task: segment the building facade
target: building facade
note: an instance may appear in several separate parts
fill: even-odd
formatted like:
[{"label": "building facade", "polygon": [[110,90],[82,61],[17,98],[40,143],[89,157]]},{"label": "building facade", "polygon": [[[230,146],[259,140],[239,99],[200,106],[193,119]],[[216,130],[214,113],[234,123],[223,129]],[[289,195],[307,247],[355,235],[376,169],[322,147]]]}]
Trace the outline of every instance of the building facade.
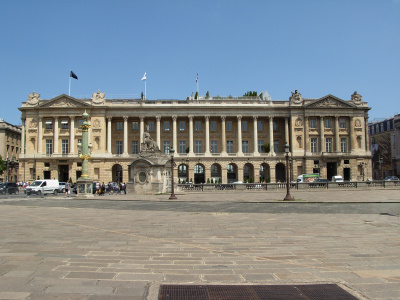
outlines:
[{"label": "building facade", "polygon": [[[398,152],[398,147],[396,147],[396,134],[398,135],[400,130],[400,122],[397,121],[397,132],[396,132],[395,121],[395,117],[394,117],[372,122],[368,124],[371,146],[373,179],[383,179],[388,176],[397,176],[398,174],[397,158],[400,154]],[[400,116],[396,116],[396,120],[400,119]]]},{"label": "building facade", "polygon": [[77,146],[83,136],[79,126],[82,121],[81,115],[85,109],[90,116],[89,140],[92,144],[92,157],[89,164],[89,174],[95,181],[106,182],[112,181],[131,182],[136,180],[129,167],[136,156],[141,153],[146,134],[151,137],[162,152],[167,153],[172,147],[175,151],[176,173],[175,181],[190,181],[194,183],[221,182],[282,182],[286,180],[284,147],[287,142],[290,148],[290,161],[291,179],[295,180],[299,174],[320,172],[321,177],[329,179],[335,175],[341,175],[347,180],[359,180],[371,178],[371,158],[367,128],[369,107],[355,91],[350,100],[343,100],[331,95],[316,99],[304,99],[297,91],[291,95],[288,101],[271,101],[262,97],[218,98],[175,100],[105,99],[105,94],[98,91],[89,99],[77,99],[63,94],[50,100],[41,100],[39,94],[33,92],[19,109],[22,113],[21,165],[20,169],[22,178],[27,181],[37,178],[54,178],[64,181],[70,178],[75,182],[80,175],[81,165],[77,153]]},{"label": "building facade", "polygon": [[0,182],[5,182],[7,181],[12,182],[16,182],[22,180],[18,176],[19,158],[20,150],[21,130],[21,126],[16,126],[6,122],[2,119],[0,119],[0,155],[2,159],[6,164],[6,168],[0,176]]}]

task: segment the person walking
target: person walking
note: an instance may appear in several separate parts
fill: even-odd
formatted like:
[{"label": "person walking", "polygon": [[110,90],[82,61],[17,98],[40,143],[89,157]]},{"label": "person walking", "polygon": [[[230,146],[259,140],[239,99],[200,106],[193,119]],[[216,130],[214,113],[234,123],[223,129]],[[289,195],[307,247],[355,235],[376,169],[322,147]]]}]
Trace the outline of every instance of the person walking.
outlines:
[{"label": "person walking", "polygon": [[69,180],[67,180],[67,182],[65,184],[65,193],[66,199],[69,195],[69,191],[71,186],[69,182]]}]

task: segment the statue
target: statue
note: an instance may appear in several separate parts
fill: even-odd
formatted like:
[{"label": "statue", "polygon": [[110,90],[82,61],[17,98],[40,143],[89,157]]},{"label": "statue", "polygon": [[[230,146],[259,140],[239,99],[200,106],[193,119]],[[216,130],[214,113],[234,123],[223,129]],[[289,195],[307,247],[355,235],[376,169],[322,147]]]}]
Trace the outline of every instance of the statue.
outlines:
[{"label": "statue", "polygon": [[35,91],[34,91],[30,94],[29,94],[27,103],[31,105],[35,105],[39,103],[40,99],[40,94],[35,93]]},{"label": "statue", "polygon": [[351,96],[351,101],[352,101],[356,104],[361,104],[362,102],[362,95],[358,94],[356,90]]},{"label": "statue", "polygon": [[146,129],[146,131],[144,131],[143,136],[142,151],[155,152],[160,152],[159,148],[156,142],[151,137],[149,133],[149,126],[147,126]]},{"label": "statue", "polygon": [[300,92],[299,94],[297,90],[294,91],[296,92],[291,92],[292,96],[290,98],[290,104],[302,104],[303,98],[302,99]]},{"label": "statue", "polygon": [[103,104],[105,100],[105,93],[101,93],[99,89],[97,92],[92,94],[92,102],[95,104]]}]

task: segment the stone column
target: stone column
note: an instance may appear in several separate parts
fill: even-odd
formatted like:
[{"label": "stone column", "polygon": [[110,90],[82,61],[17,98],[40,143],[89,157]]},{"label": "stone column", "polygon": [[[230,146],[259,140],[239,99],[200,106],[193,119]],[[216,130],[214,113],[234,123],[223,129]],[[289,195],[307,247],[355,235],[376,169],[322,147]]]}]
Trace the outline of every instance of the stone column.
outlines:
[{"label": "stone column", "polygon": [[335,138],[336,152],[339,153],[341,152],[340,141],[339,134],[340,130],[339,125],[339,117],[337,116],[335,116]]},{"label": "stone column", "polygon": [[353,152],[355,149],[355,143],[354,124],[354,117],[350,117],[350,121],[349,136],[350,143],[349,148],[350,152]]},{"label": "stone column", "polygon": [[[368,117],[364,117],[364,122],[365,138],[365,142],[366,146],[365,150],[368,151],[370,151],[369,137],[368,124]],[[400,148],[399,146],[398,148]]]},{"label": "stone column", "polygon": [[242,124],[241,122],[242,116],[238,115],[240,116],[237,116],[237,126],[238,128],[237,135],[238,149],[237,154],[239,155],[243,155],[242,146]]},{"label": "stone column", "polygon": [[309,150],[309,127],[308,129],[309,123],[309,119],[310,118],[306,117],[304,119],[304,143],[305,155],[307,155],[307,153]]},{"label": "stone column", "polygon": [[161,149],[161,126],[160,124],[161,116],[156,116],[156,120],[157,126],[156,124],[157,132],[156,141],[159,148]]},{"label": "stone column", "polygon": [[21,154],[25,154],[25,124],[26,120],[23,118],[21,118],[22,129],[21,136],[21,145],[20,152]]},{"label": "stone column", "polygon": [[324,133],[324,117],[320,117],[320,149],[321,153],[324,152],[325,152],[325,148]]},{"label": "stone column", "polygon": [[54,120],[54,146],[53,153],[56,154],[58,153],[58,142],[59,138],[58,129],[59,128],[58,123],[58,117],[55,117]]},{"label": "stone column", "polygon": [[111,154],[112,153],[111,148],[112,144],[112,140],[111,136],[112,128],[111,123],[112,117],[107,117],[107,122],[108,120],[107,127],[107,149],[109,154]]},{"label": "stone column", "polygon": [[[177,116],[172,116],[173,124],[173,129],[172,127],[173,133],[173,148],[175,151],[175,155],[179,155],[179,151],[177,143]],[[159,146],[160,148],[160,145]]]},{"label": "stone column", "polygon": [[124,122],[124,143],[123,148],[124,146],[123,154],[124,156],[128,156],[128,116],[123,116]]},{"label": "stone column", "polygon": [[269,136],[270,152],[270,156],[274,156],[275,155],[274,150],[274,143],[273,126],[273,117],[269,117]]},{"label": "stone column", "polygon": [[42,126],[43,128],[43,118],[41,117],[39,117],[38,122],[38,150],[38,154],[42,154],[42,144],[43,134],[42,130],[43,132]]},{"label": "stone column", "polygon": [[226,154],[226,124],[225,120],[226,118],[225,116],[221,116],[221,126],[222,136],[221,140],[222,146],[222,150],[221,154]]},{"label": "stone column", "polygon": [[205,140],[205,146],[206,146],[205,150],[205,154],[210,154],[210,138],[209,131],[210,133],[209,126],[209,116],[205,116]]},{"label": "stone column", "polygon": [[74,116],[70,116],[70,154],[71,154],[75,153],[74,149],[75,133],[75,126],[74,122],[75,118]]},{"label": "stone column", "polygon": [[364,152],[366,149],[366,136],[365,131],[366,133],[366,128],[369,128],[365,126],[365,118],[363,123],[362,121],[361,123],[361,127],[362,131],[361,138],[361,148]]},{"label": "stone column", "polygon": [[[140,117],[140,142],[139,149],[141,150],[142,145],[143,141],[144,127],[144,117]],[[158,145],[160,149],[161,149],[160,146],[161,145]]]},{"label": "stone column", "polygon": [[254,156],[258,156],[259,155],[258,146],[258,135],[257,120],[257,116],[253,116],[253,129],[254,149],[253,154]]},{"label": "stone column", "polygon": [[194,154],[194,150],[193,145],[194,147],[193,138],[193,116],[189,115],[191,116],[188,116],[189,120],[189,155],[193,155]]},{"label": "stone column", "polygon": [[[289,118],[285,117],[285,143],[288,143],[288,145],[290,141],[289,138],[289,130],[288,119]],[[292,149],[293,145],[290,145],[290,149]]]}]

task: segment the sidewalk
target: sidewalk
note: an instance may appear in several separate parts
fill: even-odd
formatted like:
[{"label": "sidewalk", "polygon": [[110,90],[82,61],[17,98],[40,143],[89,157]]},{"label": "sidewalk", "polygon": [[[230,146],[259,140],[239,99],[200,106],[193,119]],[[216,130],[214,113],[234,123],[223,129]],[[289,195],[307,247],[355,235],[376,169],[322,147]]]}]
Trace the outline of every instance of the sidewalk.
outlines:
[{"label": "sidewalk", "polygon": [[[176,211],[147,211],[100,209],[87,208],[83,209],[38,207],[32,197],[32,206],[14,206],[1,204],[0,233],[0,299],[28,299],[32,300],[63,299],[116,299],[157,299],[159,284],[281,284],[334,283],[361,299],[400,299],[400,216],[372,214],[329,214],[213,213],[199,213]],[[297,201],[331,201],[400,202],[399,190],[345,191],[336,192],[330,191],[292,192]],[[255,192],[189,193],[177,196],[179,201],[244,201],[248,202],[267,201],[281,201],[287,192]],[[121,200],[171,201],[168,195],[107,195],[100,198],[112,201]]]}]

